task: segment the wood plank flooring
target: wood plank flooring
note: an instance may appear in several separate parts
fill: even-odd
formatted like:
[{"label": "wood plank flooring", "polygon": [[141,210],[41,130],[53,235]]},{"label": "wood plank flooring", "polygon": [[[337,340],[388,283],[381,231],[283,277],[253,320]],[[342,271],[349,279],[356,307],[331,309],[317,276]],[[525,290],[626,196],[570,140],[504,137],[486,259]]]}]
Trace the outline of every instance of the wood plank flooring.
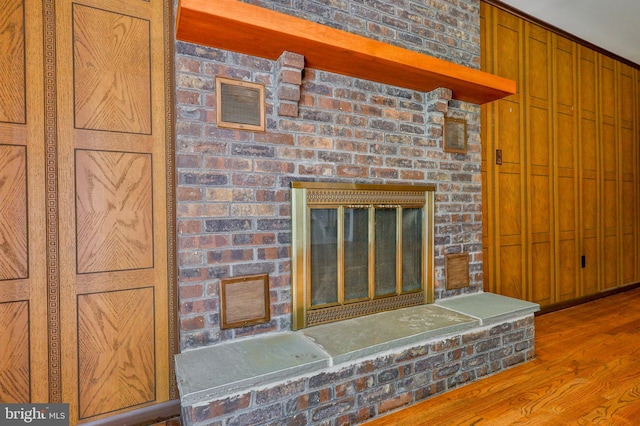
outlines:
[{"label": "wood plank flooring", "polygon": [[536,317],[536,359],[530,362],[379,418],[367,424],[368,426],[471,425],[640,425],[640,289],[635,289],[574,307]]}]

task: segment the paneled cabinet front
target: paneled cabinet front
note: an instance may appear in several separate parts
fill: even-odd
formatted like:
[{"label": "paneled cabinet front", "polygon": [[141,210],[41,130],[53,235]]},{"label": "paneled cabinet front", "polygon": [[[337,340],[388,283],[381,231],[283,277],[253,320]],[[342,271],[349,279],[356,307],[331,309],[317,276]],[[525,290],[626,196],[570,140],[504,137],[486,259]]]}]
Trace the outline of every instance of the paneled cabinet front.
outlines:
[{"label": "paneled cabinet front", "polygon": [[638,282],[638,119],[639,97],[638,70],[484,1],[481,8],[483,70],[518,81],[518,94],[495,102],[483,108],[483,160],[485,277],[487,290],[532,301],[546,306],[569,301]]},{"label": "paneled cabinet front", "polygon": [[4,47],[0,59],[11,72],[0,75],[0,228],[0,337],[3,342],[0,357],[0,402],[52,402],[69,404],[72,425],[170,400],[171,338],[169,307],[172,293],[169,263],[172,249],[168,235],[167,203],[171,201],[167,161],[170,151],[168,129],[167,38],[170,6],[161,1],[64,1],[0,0],[0,43]]}]

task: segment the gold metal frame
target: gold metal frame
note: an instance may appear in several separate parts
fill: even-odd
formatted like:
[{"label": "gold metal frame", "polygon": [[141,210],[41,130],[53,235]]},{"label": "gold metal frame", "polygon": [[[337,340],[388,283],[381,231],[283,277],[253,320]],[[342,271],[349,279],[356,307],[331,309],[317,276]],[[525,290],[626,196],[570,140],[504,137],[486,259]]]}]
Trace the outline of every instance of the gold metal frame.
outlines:
[{"label": "gold metal frame", "polygon": [[[309,326],[402,307],[434,302],[434,270],[433,266],[434,244],[434,201],[435,185],[397,185],[328,183],[320,182],[293,182],[291,194],[292,214],[292,329],[296,330]],[[312,208],[331,208],[343,212],[345,208],[367,208],[369,212],[369,299],[344,302],[344,218],[339,213],[338,228],[338,302],[317,307],[310,307],[310,279],[311,273],[310,254],[310,213]],[[376,208],[395,208],[400,216],[403,208],[423,208],[422,263],[422,290],[411,293],[402,293],[401,272],[401,249],[397,253],[397,287],[396,295],[383,297],[373,297],[375,281],[374,272],[374,222],[373,217]],[[402,220],[398,220],[397,243],[401,247]]]},{"label": "gold metal frame", "polygon": [[446,152],[467,154],[467,123],[465,120],[446,117],[443,128],[444,150]]}]

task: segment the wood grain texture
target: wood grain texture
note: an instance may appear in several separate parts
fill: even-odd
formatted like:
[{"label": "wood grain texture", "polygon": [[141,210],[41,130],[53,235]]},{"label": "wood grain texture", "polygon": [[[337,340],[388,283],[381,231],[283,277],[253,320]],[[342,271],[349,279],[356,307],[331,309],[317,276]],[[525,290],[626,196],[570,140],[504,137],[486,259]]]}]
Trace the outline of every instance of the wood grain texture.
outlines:
[{"label": "wood grain texture", "polygon": [[640,336],[640,288],[575,307],[536,317],[536,356],[535,360],[438,396],[367,423],[369,426],[474,425],[500,426],[517,425],[635,425],[640,417],[640,364],[636,361],[640,355],[640,347],[637,343]]},{"label": "wood grain texture", "polygon": [[518,244],[510,246],[503,243],[500,249],[500,261],[499,270],[500,276],[499,293],[503,295],[520,299],[525,299],[525,290],[522,283],[523,269],[522,263],[516,261],[522,258],[522,246]]},{"label": "wood grain texture", "polygon": [[155,355],[154,292],[152,288],[83,295],[78,297],[78,318],[79,418],[86,418],[155,400]]},{"label": "wood grain texture", "polygon": [[527,281],[525,276],[527,272],[526,259],[527,254],[524,240],[526,236],[525,205],[527,194],[523,193],[523,184],[525,177],[524,161],[526,154],[525,140],[527,132],[523,122],[526,109],[524,94],[526,85],[524,73],[525,66],[523,41],[525,32],[524,22],[515,17],[497,9],[493,9],[489,25],[493,34],[490,53],[494,71],[499,75],[515,80],[519,89],[518,93],[495,103],[495,148],[502,150],[503,165],[495,166],[495,214],[495,256],[496,273],[492,287],[501,294],[521,298],[527,298]]},{"label": "wood grain texture", "polygon": [[557,292],[559,301],[576,298],[579,293],[579,287],[578,260],[579,258],[576,246],[577,238],[573,237],[568,237],[561,240],[559,244],[559,248],[557,282]]},{"label": "wood grain texture", "polygon": [[521,177],[519,173],[510,173],[503,171],[499,175],[498,183],[500,186],[500,190],[505,194],[499,199],[498,206],[500,218],[499,229],[499,234],[501,237],[514,236],[519,237],[523,231],[522,216],[522,198],[520,188]]},{"label": "wood grain texture", "polygon": [[[171,86],[173,33],[171,29],[173,2],[115,1],[0,0],[0,145],[3,155],[16,149],[22,150],[21,166],[0,161],[0,210],[8,211],[9,220],[24,226],[24,246],[28,248],[28,277],[16,279],[12,272],[9,279],[0,280],[0,300],[2,308],[17,307],[10,314],[0,313],[0,375],[1,401],[26,400],[70,404],[71,425],[78,423],[79,383],[77,347],[86,344],[78,339],[78,294],[154,286],[154,327],[145,326],[145,332],[156,338],[154,356],[133,366],[140,369],[139,377],[151,375],[155,399],[136,397],[129,402],[151,405],[168,399],[172,371],[169,350],[177,350],[167,330],[170,321],[175,335],[175,302],[168,308],[167,298],[174,297],[175,280],[167,278],[167,271],[173,275],[174,253],[167,259],[168,220],[174,215],[166,213],[172,194],[172,119]],[[145,176],[154,176],[153,186],[148,177],[135,176],[123,183],[139,205],[126,209],[118,225],[132,242],[141,236],[130,231],[131,209],[144,208],[143,215],[151,224],[137,227],[156,239],[141,258],[153,268],[77,275],[76,244],[76,149],[145,153],[145,160],[130,166],[144,169]],[[14,251],[16,239],[0,232],[0,271],[14,265],[2,257],[10,247]],[[23,165],[26,165],[26,194],[16,208],[13,197],[25,177]],[[141,199],[132,188],[136,182],[143,185],[148,208],[140,204]],[[101,397],[113,408],[113,400],[128,392],[118,389],[113,394]],[[156,204],[152,223],[150,217],[152,195]],[[86,129],[77,129],[76,111]],[[101,225],[108,225],[113,216],[103,216]],[[85,399],[88,409],[103,412]],[[23,212],[28,198],[28,226]],[[1,218],[0,228],[6,229],[7,220]],[[91,176],[101,180],[101,169]],[[18,311],[20,304],[28,305],[28,310]],[[31,349],[23,350],[25,338]],[[125,174],[130,178],[137,172],[130,171]],[[105,284],[99,290],[91,284]],[[11,366],[19,360],[21,367]]]},{"label": "wood grain texture", "polygon": [[26,117],[25,90],[25,45],[24,22],[24,1],[12,0],[0,0],[0,70],[3,70],[0,74],[0,122],[25,123]]},{"label": "wood grain texture", "polygon": [[[640,73],[632,67],[593,50],[498,6],[481,3],[482,69],[515,80],[519,89],[518,93],[488,105],[483,110],[483,213],[483,246],[485,254],[485,281],[489,290],[508,295],[520,294],[524,298],[547,306],[636,282],[640,279],[640,272],[637,260],[640,246],[638,206],[640,187],[638,183],[640,120],[637,112],[640,105]],[[496,149],[502,150],[502,165],[494,164]],[[504,258],[508,253],[516,254],[519,249],[521,257]],[[513,275],[518,268],[522,271],[519,277]],[[543,243],[549,257],[544,259]]]},{"label": "wood grain texture", "polygon": [[0,275],[0,280],[26,278],[28,274],[27,226],[27,204],[26,147],[20,146],[0,145]]},{"label": "wood grain texture", "polygon": [[75,128],[146,134],[151,134],[150,28],[149,21],[80,5],[74,5],[73,23],[75,119]]},{"label": "wood grain texture", "polygon": [[526,173],[524,194],[526,194],[527,217],[525,225],[526,233],[527,272],[523,280],[527,288],[527,298],[544,306],[555,302],[555,235],[553,187],[554,183],[553,166],[553,150],[552,79],[552,38],[550,32],[538,26],[527,22],[525,26],[525,35],[524,44],[526,73],[524,78],[526,86],[524,95],[525,103],[526,129],[525,147],[526,156],[523,169]]},{"label": "wood grain texture", "polygon": [[44,76],[43,87],[44,91],[42,100],[43,106],[45,157],[45,173],[44,189],[46,196],[46,228],[44,232],[46,236],[46,287],[47,291],[46,310],[47,314],[48,354],[48,398],[51,403],[62,403],[62,369],[61,364],[62,352],[60,342],[61,338],[59,317],[61,312],[60,287],[61,282],[60,277],[59,240],[60,234],[59,229],[60,217],[58,200],[59,194],[58,187],[59,153],[58,137],[59,137],[58,105],[56,101],[59,92],[57,84],[59,75],[55,60],[57,31],[56,24],[56,7],[55,0],[44,0],[42,4],[43,42],[42,50],[43,68],[42,72]]},{"label": "wood grain texture", "polygon": [[599,211],[600,207],[598,177],[598,148],[597,101],[597,58],[595,52],[581,46],[578,50],[579,57],[578,66],[578,115],[579,125],[578,129],[580,165],[581,208],[579,214],[580,231],[582,235],[582,253],[585,257],[586,265],[581,272],[581,286],[583,294],[590,295],[597,292],[600,281],[601,262],[598,250],[600,242],[600,236],[598,229]]},{"label": "wood grain texture", "polygon": [[620,133],[619,149],[620,153],[619,158],[621,196],[621,212],[620,216],[622,269],[621,276],[621,284],[625,285],[636,282],[638,277],[638,268],[636,260],[638,255],[638,234],[637,207],[639,198],[637,177],[638,163],[638,129],[639,123],[637,117],[638,112],[634,108],[636,100],[628,94],[636,93],[636,87],[634,83],[634,69],[622,64],[618,69],[618,101]]},{"label": "wood grain texture", "polygon": [[619,196],[620,180],[618,175],[619,167],[619,152],[618,148],[619,140],[619,114],[616,101],[617,83],[617,65],[613,59],[599,55],[600,60],[599,75],[599,113],[601,168],[602,201],[601,208],[601,229],[602,237],[601,254],[603,262],[603,278],[601,284],[601,289],[611,289],[621,285],[620,268],[619,261],[621,257],[619,226]]},{"label": "wood grain texture", "polygon": [[[521,39],[522,22],[513,15],[496,10],[496,19],[495,24],[497,33],[494,42],[497,45],[495,65],[495,69],[498,75],[520,82],[521,78],[521,44],[520,37]],[[520,97],[520,91],[515,97]]]},{"label": "wood grain texture", "polygon": [[446,286],[447,290],[468,287],[469,283],[469,253],[461,253],[459,254],[448,254],[445,258],[445,270]]},{"label": "wood grain texture", "polygon": [[152,198],[152,184],[151,155],[130,153],[78,150],[76,154],[76,180],[77,202],[76,200],[78,273],[86,273],[144,268],[153,267]]},{"label": "wood grain texture", "polygon": [[[57,116],[58,184],[60,265],[60,336],[62,376],[62,400],[70,402],[70,417],[73,424],[83,419],[98,420],[168,400],[172,372],[168,326],[170,319],[168,301],[174,284],[167,279],[167,241],[172,235],[167,229],[167,200],[173,187],[168,181],[168,159],[172,152],[167,110],[172,105],[165,84],[172,70],[167,61],[172,55],[171,43],[162,35],[173,19],[162,13],[174,5],[164,2],[91,0],[55,2]],[[125,295],[135,300],[138,291],[154,293],[150,300],[128,305],[128,313],[118,312],[115,306],[129,302]],[[150,342],[141,342],[145,348],[131,346],[130,342],[140,338],[128,325],[135,321]],[[100,327],[107,327],[107,338]]]},{"label": "wood grain texture", "polygon": [[526,27],[527,37],[526,44],[527,57],[528,61],[527,66],[528,71],[526,76],[528,89],[527,94],[532,97],[548,102],[551,87],[549,79],[549,58],[551,33],[539,26],[527,23]]},{"label": "wood grain texture", "polygon": [[30,401],[30,374],[29,351],[29,315],[28,302],[0,303],[0,342],[4,342],[0,347],[0,402],[7,403],[25,403]]}]

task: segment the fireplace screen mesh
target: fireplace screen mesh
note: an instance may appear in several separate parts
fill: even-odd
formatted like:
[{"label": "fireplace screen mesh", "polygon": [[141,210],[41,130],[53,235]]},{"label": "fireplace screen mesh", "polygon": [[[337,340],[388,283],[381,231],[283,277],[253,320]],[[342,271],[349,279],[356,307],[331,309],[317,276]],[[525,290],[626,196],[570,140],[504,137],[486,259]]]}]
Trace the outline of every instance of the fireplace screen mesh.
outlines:
[{"label": "fireplace screen mesh", "polygon": [[433,186],[304,183],[296,182],[292,186],[293,248],[293,328],[297,329],[309,326],[432,301],[433,213]]}]

